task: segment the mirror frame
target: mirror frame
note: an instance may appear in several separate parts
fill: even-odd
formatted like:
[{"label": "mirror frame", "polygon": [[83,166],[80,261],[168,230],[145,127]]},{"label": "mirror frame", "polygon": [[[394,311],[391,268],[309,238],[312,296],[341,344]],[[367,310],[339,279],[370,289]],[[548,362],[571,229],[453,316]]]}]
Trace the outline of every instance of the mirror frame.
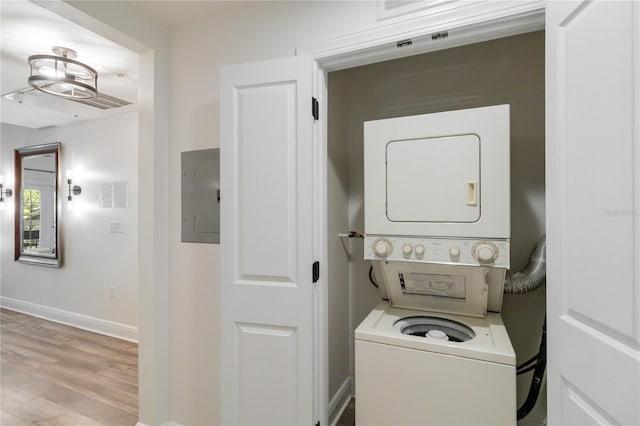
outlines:
[{"label": "mirror frame", "polygon": [[[15,149],[14,157],[15,189],[14,193],[15,195],[14,227],[15,231],[14,248],[14,261],[52,267],[61,267],[62,263],[62,245],[60,228],[61,206],[61,199],[60,195],[61,185],[61,142],[52,143],[19,148]],[[38,256],[38,255],[24,253],[22,249],[23,245],[23,233],[22,229],[23,213],[23,189],[22,185],[23,175],[23,171],[22,166],[24,157],[39,155],[54,154],[55,158],[56,171],[55,188],[55,222],[56,230],[55,234],[56,242],[56,253],[55,257]]]}]

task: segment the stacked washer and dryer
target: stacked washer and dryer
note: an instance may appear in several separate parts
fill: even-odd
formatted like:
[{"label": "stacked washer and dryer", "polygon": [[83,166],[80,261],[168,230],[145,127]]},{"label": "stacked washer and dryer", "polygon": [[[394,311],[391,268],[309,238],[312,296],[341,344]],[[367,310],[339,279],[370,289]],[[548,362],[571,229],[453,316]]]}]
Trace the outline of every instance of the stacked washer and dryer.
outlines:
[{"label": "stacked washer and dryer", "polygon": [[516,357],[500,314],[505,276],[510,263],[510,156],[509,105],[486,107],[366,122],[364,126],[365,184],[365,259],[371,260],[383,301],[368,315],[355,331],[356,422],[362,425],[443,425],[447,424],[496,425],[516,423]]}]

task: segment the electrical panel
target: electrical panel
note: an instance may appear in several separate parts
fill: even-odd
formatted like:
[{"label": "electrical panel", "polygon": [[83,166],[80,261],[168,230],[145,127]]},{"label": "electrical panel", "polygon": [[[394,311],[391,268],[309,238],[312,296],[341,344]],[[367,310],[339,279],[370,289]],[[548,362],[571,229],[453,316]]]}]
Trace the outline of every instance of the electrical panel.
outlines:
[{"label": "electrical panel", "polygon": [[181,157],[181,195],[182,223],[181,242],[209,243],[220,243],[220,148],[211,149],[182,152]]}]

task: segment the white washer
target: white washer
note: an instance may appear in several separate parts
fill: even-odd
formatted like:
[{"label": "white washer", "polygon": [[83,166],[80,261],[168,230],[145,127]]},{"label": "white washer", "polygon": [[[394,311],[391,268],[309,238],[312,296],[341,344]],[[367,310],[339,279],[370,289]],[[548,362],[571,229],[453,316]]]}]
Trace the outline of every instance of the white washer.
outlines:
[{"label": "white washer", "polygon": [[355,330],[356,422],[363,425],[514,425],[516,421],[516,356],[499,313],[486,310],[500,310],[505,269],[488,267],[394,261],[376,261],[374,269],[382,297],[389,300],[380,303]]},{"label": "white washer", "polygon": [[[368,315],[355,331],[356,423],[362,425],[514,425],[516,421],[516,388],[515,355],[500,315],[496,313],[490,313],[484,318],[475,318],[457,315],[435,314],[425,311],[393,308],[384,300]],[[424,316],[454,321],[472,330],[475,337],[465,342],[444,341],[418,336],[403,334],[395,324],[402,319]]]}]

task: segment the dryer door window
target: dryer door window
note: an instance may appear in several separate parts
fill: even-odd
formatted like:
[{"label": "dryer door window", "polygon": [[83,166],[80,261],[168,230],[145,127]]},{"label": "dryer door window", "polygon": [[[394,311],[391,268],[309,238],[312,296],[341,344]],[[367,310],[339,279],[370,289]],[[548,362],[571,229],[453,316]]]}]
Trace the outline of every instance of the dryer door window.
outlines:
[{"label": "dryer door window", "polygon": [[393,141],[386,145],[386,181],[387,219],[394,222],[448,222],[469,223],[479,221],[481,212],[480,154],[480,138],[473,134],[420,139]]}]

